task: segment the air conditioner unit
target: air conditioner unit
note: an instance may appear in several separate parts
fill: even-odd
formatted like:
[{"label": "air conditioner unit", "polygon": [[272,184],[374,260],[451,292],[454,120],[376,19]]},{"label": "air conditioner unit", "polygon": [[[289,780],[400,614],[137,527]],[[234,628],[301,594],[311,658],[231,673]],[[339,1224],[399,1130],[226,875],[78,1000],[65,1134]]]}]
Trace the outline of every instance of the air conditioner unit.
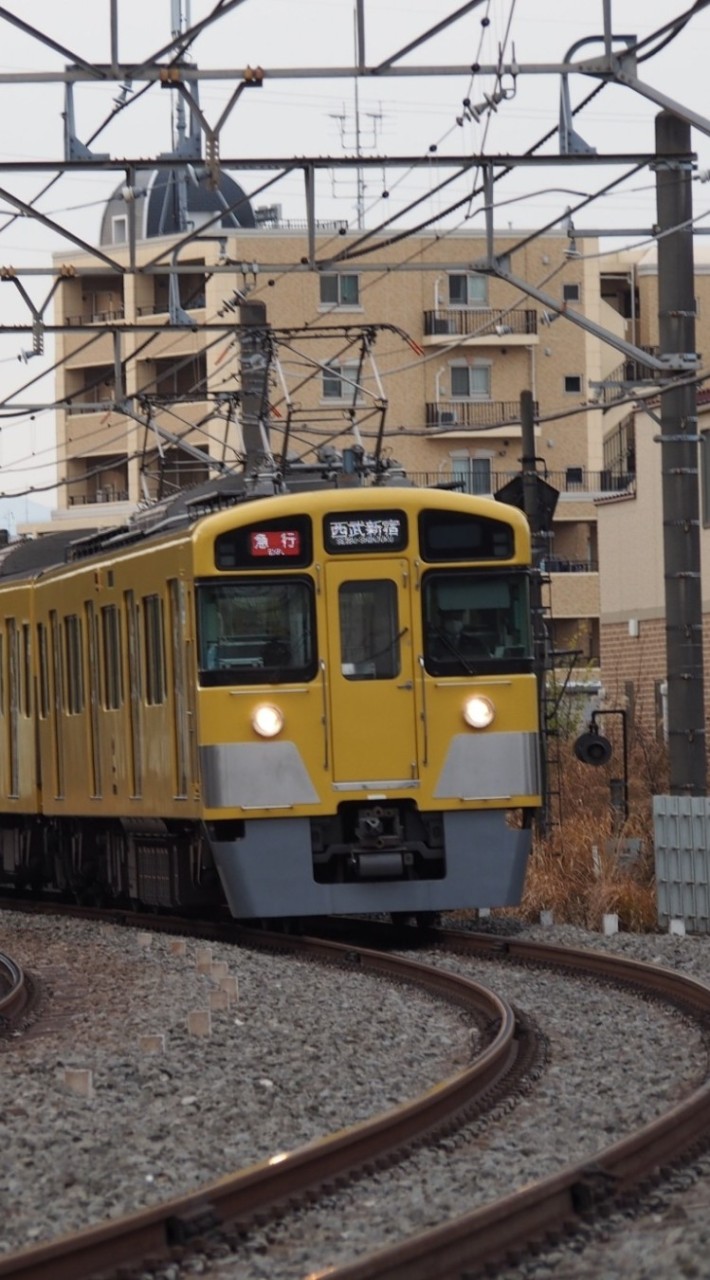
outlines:
[{"label": "air conditioner unit", "polygon": [[437,415],[439,424],[448,426],[457,425],[458,422],[456,413],[452,411],[444,411],[440,410]]}]

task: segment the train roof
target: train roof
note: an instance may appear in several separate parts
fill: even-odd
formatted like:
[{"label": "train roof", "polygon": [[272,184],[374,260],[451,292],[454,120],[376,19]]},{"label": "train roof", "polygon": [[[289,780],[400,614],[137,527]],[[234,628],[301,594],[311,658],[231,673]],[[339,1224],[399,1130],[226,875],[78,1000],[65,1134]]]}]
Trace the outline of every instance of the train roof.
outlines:
[{"label": "train roof", "polygon": [[[349,472],[334,462],[334,454],[312,465],[301,464],[289,468],[285,477],[275,470],[252,474],[232,473],[192,487],[135,513],[126,525],[85,530],[78,536],[76,530],[63,530],[14,543],[0,550],[0,579],[35,578],[46,572],[80,560],[121,551],[128,547],[189,529],[205,516],[266,498],[291,497],[326,490],[347,491],[353,501],[360,495],[395,487],[415,488],[398,463],[369,471],[364,465],[357,473]],[[428,490],[431,494],[459,486],[443,483]],[[516,503],[508,507],[508,517],[512,519]]]},{"label": "train roof", "polygon": [[[0,551],[0,579],[19,577],[31,578],[51,568],[61,566],[67,562],[69,550],[77,539],[76,530],[63,530],[33,538],[28,538],[9,544]],[[93,535],[97,534],[98,530],[93,530]]]}]

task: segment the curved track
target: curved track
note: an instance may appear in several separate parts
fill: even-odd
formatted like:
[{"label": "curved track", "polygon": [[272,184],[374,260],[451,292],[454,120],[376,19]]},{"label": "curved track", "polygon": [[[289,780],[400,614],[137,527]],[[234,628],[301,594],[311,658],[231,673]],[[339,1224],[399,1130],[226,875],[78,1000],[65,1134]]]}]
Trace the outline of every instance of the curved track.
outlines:
[{"label": "curved track", "polygon": [[249,934],[249,939],[259,945],[297,952],[328,963],[362,967],[400,982],[414,984],[469,1011],[487,1029],[487,1045],[472,1065],[430,1088],[422,1096],[360,1124],[293,1151],[272,1156],[269,1160],[151,1209],[42,1245],[0,1258],[0,1277],[21,1277],[25,1280],[74,1280],[168,1255],[171,1249],[224,1224],[246,1225],[315,1193],[323,1193],[359,1172],[380,1168],[398,1158],[399,1153],[431,1135],[441,1135],[462,1124],[497,1100],[525,1067],[531,1041],[508,1004],[478,984],[445,971],[396,956],[346,944],[315,939]]},{"label": "curved track", "polygon": [[[391,953],[364,948],[352,941],[355,931],[382,947],[415,948],[423,943],[416,930],[341,921],[330,930],[348,938],[346,942],[265,934],[212,924],[205,927],[208,936],[313,956],[328,963],[362,966],[400,981],[413,982],[468,1009],[492,1028],[492,1040],[476,1063],[426,1092],[423,1097],[358,1126],[265,1162],[149,1211],[0,1259],[0,1278],[20,1277],[24,1280],[78,1280],[134,1263],[163,1258],[216,1228],[265,1221],[316,1192],[326,1194],[359,1171],[370,1171],[395,1161],[404,1150],[428,1136],[445,1133],[497,1099],[516,1071],[516,1050],[529,1053],[532,1037],[516,1023],[512,1010],[484,989],[441,968],[430,968]],[[477,1210],[351,1264],[322,1272],[330,1280],[469,1280],[501,1259],[575,1227],[601,1206],[609,1206],[643,1182],[663,1174],[673,1162],[695,1154],[710,1141],[710,1083],[706,1082],[659,1118],[596,1154],[593,1161],[574,1165]],[[710,988],[675,971],[623,958],[610,952],[576,950],[522,939],[433,929],[425,937],[427,947],[527,966],[540,966],[631,989],[646,998],[672,1004],[710,1029]],[[159,929],[187,933],[189,925],[163,919],[154,922]],[[154,923],[141,916],[134,922],[142,929]]]},{"label": "curved track", "polygon": [[19,1019],[29,1000],[29,988],[22,967],[11,957],[0,953],[0,1029],[9,1029]]}]

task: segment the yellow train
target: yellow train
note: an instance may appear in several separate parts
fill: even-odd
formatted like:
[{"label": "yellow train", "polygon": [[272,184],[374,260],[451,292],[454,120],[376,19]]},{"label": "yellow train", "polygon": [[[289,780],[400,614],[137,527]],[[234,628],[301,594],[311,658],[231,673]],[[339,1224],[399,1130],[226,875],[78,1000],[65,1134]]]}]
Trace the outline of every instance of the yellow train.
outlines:
[{"label": "yellow train", "polygon": [[445,909],[513,904],[520,899],[540,788],[537,680],[532,669],[529,598],[530,540],[524,516],[504,504],[440,490],[375,484],[251,498],[247,490],[180,503],[146,523],[73,541],[61,534],[9,547],[0,563],[0,874],[3,885],[42,886],[89,897],[183,909],[225,900],[235,918],[255,918],[379,912],[423,915]]}]

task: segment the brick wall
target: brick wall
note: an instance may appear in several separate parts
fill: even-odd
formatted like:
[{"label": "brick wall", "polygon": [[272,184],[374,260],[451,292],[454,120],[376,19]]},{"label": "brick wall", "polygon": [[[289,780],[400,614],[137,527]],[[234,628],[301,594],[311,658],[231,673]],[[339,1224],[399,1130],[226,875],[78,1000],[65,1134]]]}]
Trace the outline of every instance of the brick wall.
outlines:
[{"label": "brick wall", "polygon": [[[639,620],[639,634],[637,638],[629,636],[628,623],[606,623],[600,627],[601,669],[600,673],[607,703],[623,708],[627,705],[628,685],[634,685],[634,716],[637,724],[650,734],[656,735],[658,717],[657,686],[666,680],[667,668],[665,619],[658,618]],[[710,719],[710,628],[706,623],[703,651],[706,719]]]},{"label": "brick wall", "polygon": [[638,621],[639,633],[636,638],[630,636],[628,622],[603,624],[600,629],[601,677],[608,705],[626,707],[628,683],[634,686],[634,713],[637,724],[655,737],[657,725],[657,683],[666,679],[666,656],[665,619],[657,618]]}]

